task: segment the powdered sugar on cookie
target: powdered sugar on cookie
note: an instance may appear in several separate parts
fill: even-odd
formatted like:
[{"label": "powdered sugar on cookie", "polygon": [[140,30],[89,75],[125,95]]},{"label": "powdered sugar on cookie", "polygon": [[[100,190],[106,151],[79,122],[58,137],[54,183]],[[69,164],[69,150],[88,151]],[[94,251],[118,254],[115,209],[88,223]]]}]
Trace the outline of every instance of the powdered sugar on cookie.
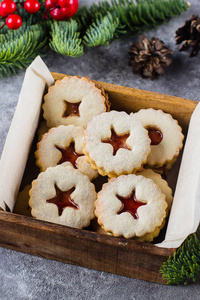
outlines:
[{"label": "powdered sugar on cookie", "polygon": [[152,167],[162,167],[165,163],[168,167],[172,167],[172,161],[174,162],[176,157],[178,156],[181,149],[183,145],[183,140],[184,136],[183,136],[181,127],[178,124],[177,120],[173,119],[171,115],[163,112],[162,110],[156,110],[151,108],[149,109],[142,109],[133,115],[135,116],[149,132],[149,135],[151,139],[151,151],[148,157],[147,164]]},{"label": "powdered sugar on cookie", "polygon": [[77,228],[82,228],[88,226],[90,222],[90,220],[94,218],[94,202],[96,198],[95,186],[92,184],[87,176],[82,174],[79,170],[75,170],[72,166],[64,166],[60,165],[58,166],[49,168],[44,172],[40,173],[37,179],[32,182],[32,187],[29,193],[30,197],[29,204],[31,208],[31,213],[33,217],[43,220]]},{"label": "powdered sugar on cookie", "polygon": [[96,168],[101,175],[107,175],[110,177],[115,177],[122,174],[126,174],[134,172],[141,168],[143,164],[147,162],[147,157],[150,151],[150,141],[147,130],[145,130],[141,124],[133,115],[131,116],[124,112],[110,111],[94,117],[92,121],[88,125],[85,131],[84,146],[84,151],[87,160],[95,170]]},{"label": "powdered sugar on cookie", "polygon": [[131,174],[127,175],[122,175],[116,178],[112,178],[108,183],[104,184],[102,189],[98,194],[97,200],[95,202],[95,214],[98,219],[98,223],[107,231],[116,236],[123,236],[127,238],[136,237],[134,236],[141,237],[148,233],[152,232],[161,226],[166,215],[167,204],[165,200],[165,196],[153,181],[140,175]]},{"label": "powdered sugar on cookie", "polygon": [[43,115],[47,122],[47,127],[53,127],[59,125],[67,125],[72,124],[78,126],[86,127],[87,124],[94,116],[106,111],[109,110],[110,104],[108,100],[107,93],[103,92],[103,88],[99,88],[95,83],[88,78],[84,77],[72,76],[74,77],[65,77],[61,80],[56,81],[55,85],[51,86],[47,94],[45,95],[44,100],[43,109],[44,113]]},{"label": "powdered sugar on cookie", "polygon": [[41,171],[45,171],[48,167],[52,167],[65,162],[68,161],[76,168],[80,170],[83,174],[87,175],[91,180],[97,177],[98,175],[97,171],[93,170],[87,162],[83,153],[83,144],[84,130],[81,126],[67,125],[69,126],[60,125],[60,126],[52,128],[45,134],[43,136],[41,140],[37,145],[37,151],[35,152],[36,160],[36,164],[40,167]]}]

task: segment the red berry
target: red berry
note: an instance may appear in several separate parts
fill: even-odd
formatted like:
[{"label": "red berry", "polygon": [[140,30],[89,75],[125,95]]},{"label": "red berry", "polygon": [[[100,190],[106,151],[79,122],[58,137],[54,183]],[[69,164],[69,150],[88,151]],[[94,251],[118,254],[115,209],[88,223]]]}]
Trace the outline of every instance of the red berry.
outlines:
[{"label": "red berry", "polygon": [[2,17],[6,17],[8,15],[4,13],[1,6],[0,7],[0,16]]},{"label": "red berry", "polygon": [[69,10],[67,7],[61,7],[60,9],[62,13],[64,19],[68,18],[68,14]]},{"label": "red berry", "polygon": [[3,16],[4,17],[14,13],[16,9],[16,5],[14,1],[12,0],[3,0],[1,3],[0,9],[1,8],[0,12],[1,16]]},{"label": "red berry", "polygon": [[61,8],[66,8],[63,11],[63,12],[65,16],[65,18],[70,18],[75,14],[78,9],[78,0],[58,0],[58,4],[59,4]]},{"label": "red berry", "polygon": [[47,10],[49,9],[56,8],[56,4],[58,3],[58,0],[46,0],[45,2],[45,6]]},{"label": "red berry", "polygon": [[45,3],[46,10],[45,17],[46,17],[49,12],[51,16],[51,17],[56,20],[64,20],[68,18],[70,18],[75,14],[78,9],[78,0],[46,0]]},{"label": "red berry", "polygon": [[63,14],[61,9],[57,8],[56,8],[51,11],[50,12],[51,17],[56,20],[58,21],[66,19],[65,18],[65,16]]},{"label": "red berry", "polygon": [[29,14],[33,14],[38,12],[40,8],[40,4],[39,1],[35,0],[26,0],[24,4],[24,8]]},{"label": "red berry", "polygon": [[62,7],[65,7],[70,6],[70,1],[68,0],[58,0],[58,4]]},{"label": "red berry", "polygon": [[8,16],[6,20],[6,24],[8,27],[9,28],[14,30],[20,28],[22,24],[22,20],[20,16],[15,14],[12,14]]}]

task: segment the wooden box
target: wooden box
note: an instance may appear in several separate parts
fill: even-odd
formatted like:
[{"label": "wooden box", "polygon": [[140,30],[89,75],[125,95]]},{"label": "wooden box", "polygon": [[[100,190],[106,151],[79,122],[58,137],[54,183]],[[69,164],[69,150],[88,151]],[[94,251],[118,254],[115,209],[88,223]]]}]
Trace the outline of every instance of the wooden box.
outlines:
[{"label": "wooden box", "polygon": [[[153,244],[139,242],[134,240],[104,235],[88,230],[81,230],[37,220],[33,218],[13,213],[0,211],[0,246],[30,254],[39,256],[85,267],[121,275],[141,279],[158,283],[165,283],[159,270],[162,265],[176,249],[159,248]],[[191,115],[197,104],[197,102],[176,97],[159,94],[136,89],[109,84],[100,82],[108,93],[111,103],[111,108],[117,110],[124,110],[128,112],[137,111],[142,108],[151,108],[160,109],[171,114],[179,123],[182,126],[184,134],[186,134]],[[52,73],[55,80],[61,79],[65,75]]]}]

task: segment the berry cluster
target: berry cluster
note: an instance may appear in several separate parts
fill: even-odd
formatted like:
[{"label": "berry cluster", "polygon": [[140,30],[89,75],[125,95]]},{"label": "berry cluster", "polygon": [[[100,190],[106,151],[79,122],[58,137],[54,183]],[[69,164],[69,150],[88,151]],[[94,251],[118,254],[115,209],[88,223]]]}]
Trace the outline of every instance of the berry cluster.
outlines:
[{"label": "berry cluster", "polygon": [[64,20],[72,17],[76,12],[78,8],[78,0],[46,0],[45,3],[46,11],[44,17],[47,17],[48,13],[50,14],[53,19],[58,20]]},{"label": "berry cluster", "polygon": [[[0,21],[5,19],[5,23],[0,28],[3,28],[5,24],[11,29],[15,30],[19,28],[22,24],[22,20],[19,14],[19,9],[24,8],[26,12],[30,14],[34,14],[38,12],[40,8],[44,3],[40,4],[38,0],[27,0],[23,2],[15,2],[12,0],[3,0],[0,5]],[[75,14],[78,9],[78,0],[45,0],[45,12],[43,18],[47,18],[49,13],[53,19],[58,20],[65,20],[71,18]]]},{"label": "berry cluster", "polygon": [[[22,20],[19,14],[15,13],[19,11],[19,6],[17,9],[17,4],[12,0],[4,0],[1,2],[0,9],[0,13],[1,19],[5,18],[6,20],[4,25],[3,26],[6,24],[10,29],[18,29],[22,24]],[[23,6],[26,11],[31,14],[34,13],[38,12],[38,11],[40,8],[40,2],[39,4],[38,0],[26,0],[24,3],[20,2],[20,8]]]}]

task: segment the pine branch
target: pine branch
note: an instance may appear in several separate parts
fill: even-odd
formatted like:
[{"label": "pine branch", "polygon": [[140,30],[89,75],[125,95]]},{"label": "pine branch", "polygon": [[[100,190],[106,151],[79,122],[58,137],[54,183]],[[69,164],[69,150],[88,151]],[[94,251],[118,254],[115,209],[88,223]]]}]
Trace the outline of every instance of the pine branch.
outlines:
[{"label": "pine branch", "polygon": [[[43,22],[43,27],[40,22],[44,8],[43,4],[41,11],[32,17],[28,14],[22,11],[23,26],[14,32],[10,30],[5,31],[5,26],[0,32],[0,77],[17,72],[18,69],[26,67],[38,54],[42,54],[44,47],[48,41],[51,48],[56,52],[65,55],[76,57],[81,56],[84,52],[84,46],[90,47],[101,45],[107,45],[113,40],[117,39],[122,35],[128,32],[134,33],[139,33],[143,31],[157,26],[167,21],[171,18],[187,10],[188,7],[185,0],[112,0],[111,4],[105,1],[98,4],[93,4],[90,9],[86,7],[80,8],[74,17],[67,21],[63,21],[57,22],[56,20]],[[48,37],[46,27],[50,32]]]},{"label": "pine branch", "polygon": [[138,1],[130,0],[112,0],[111,5],[106,1],[97,4],[93,4],[90,9],[84,7],[83,10],[84,13],[81,18],[79,13],[76,19],[85,30],[85,35],[83,32],[83,43],[88,47],[100,45],[107,45],[113,40],[128,32],[131,33],[139,33],[145,30],[150,29],[170,20],[170,18],[174,17],[187,10],[189,5],[183,0],[136,0]]},{"label": "pine branch", "polygon": [[186,285],[190,282],[195,282],[200,274],[200,226],[196,233],[189,236],[182,245],[173,256],[170,256],[168,260],[163,265],[160,270],[161,274],[163,274],[163,279],[168,280],[166,284],[180,284],[182,283]]},{"label": "pine branch", "polygon": [[136,3],[132,0],[131,1],[127,0],[113,0],[112,2],[114,7],[118,14],[121,24],[126,26],[127,31],[134,33],[149,29],[168,21],[173,17],[177,16],[188,9],[187,3],[183,0],[142,0],[138,0]]},{"label": "pine branch", "polygon": [[119,19],[117,18],[113,18],[113,17],[109,12],[107,15],[102,18],[101,14],[96,20],[88,29],[85,34],[83,38],[83,42],[85,46],[89,47],[101,45],[108,45],[110,40],[112,40],[114,37],[115,32],[119,25]]},{"label": "pine branch", "polygon": [[83,49],[82,40],[79,38],[80,34],[79,30],[80,30],[78,23],[75,20],[71,19],[68,21],[60,21],[62,22],[51,21],[50,24],[51,31],[50,32],[50,40],[49,45],[55,52],[66,55],[76,57],[83,55]]},{"label": "pine branch", "polygon": [[87,30],[88,26],[92,23],[92,16],[89,10],[86,6],[82,6],[84,7],[79,8],[77,12],[73,18],[77,23],[78,21],[78,23],[80,27],[81,32],[83,32],[83,33]]},{"label": "pine branch", "polygon": [[38,24],[27,27],[25,23],[20,29],[14,31],[10,30],[5,31],[0,34],[0,78],[11,75],[12,73],[16,74],[19,70],[27,67],[37,55],[42,55],[44,52],[44,48],[47,42],[46,34],[42,27]]},{"label": "pine branch", "polygon": [[82,28],[82,32],[84,36],[85,34],[85,33],[90,26],[97,21],[100,17],[103,18],[110,12],[112,8],[110,4],[106,1],[98,3],[98,5],[94,3],[90,8],[90,9],[85,6],[79,9],[75,16],[73,18],[79,23]]},{"label": "pine branch", "polygon": [[101,1],[103,2],[99,2],[98,5],[94,3],[91,7],[90,10],[91,15],[94,16],[98,14],[100,14],[104,16],[108,13],[106,12],[110,12],[112,9],[112,5],[110,4],[106,1]]}]

